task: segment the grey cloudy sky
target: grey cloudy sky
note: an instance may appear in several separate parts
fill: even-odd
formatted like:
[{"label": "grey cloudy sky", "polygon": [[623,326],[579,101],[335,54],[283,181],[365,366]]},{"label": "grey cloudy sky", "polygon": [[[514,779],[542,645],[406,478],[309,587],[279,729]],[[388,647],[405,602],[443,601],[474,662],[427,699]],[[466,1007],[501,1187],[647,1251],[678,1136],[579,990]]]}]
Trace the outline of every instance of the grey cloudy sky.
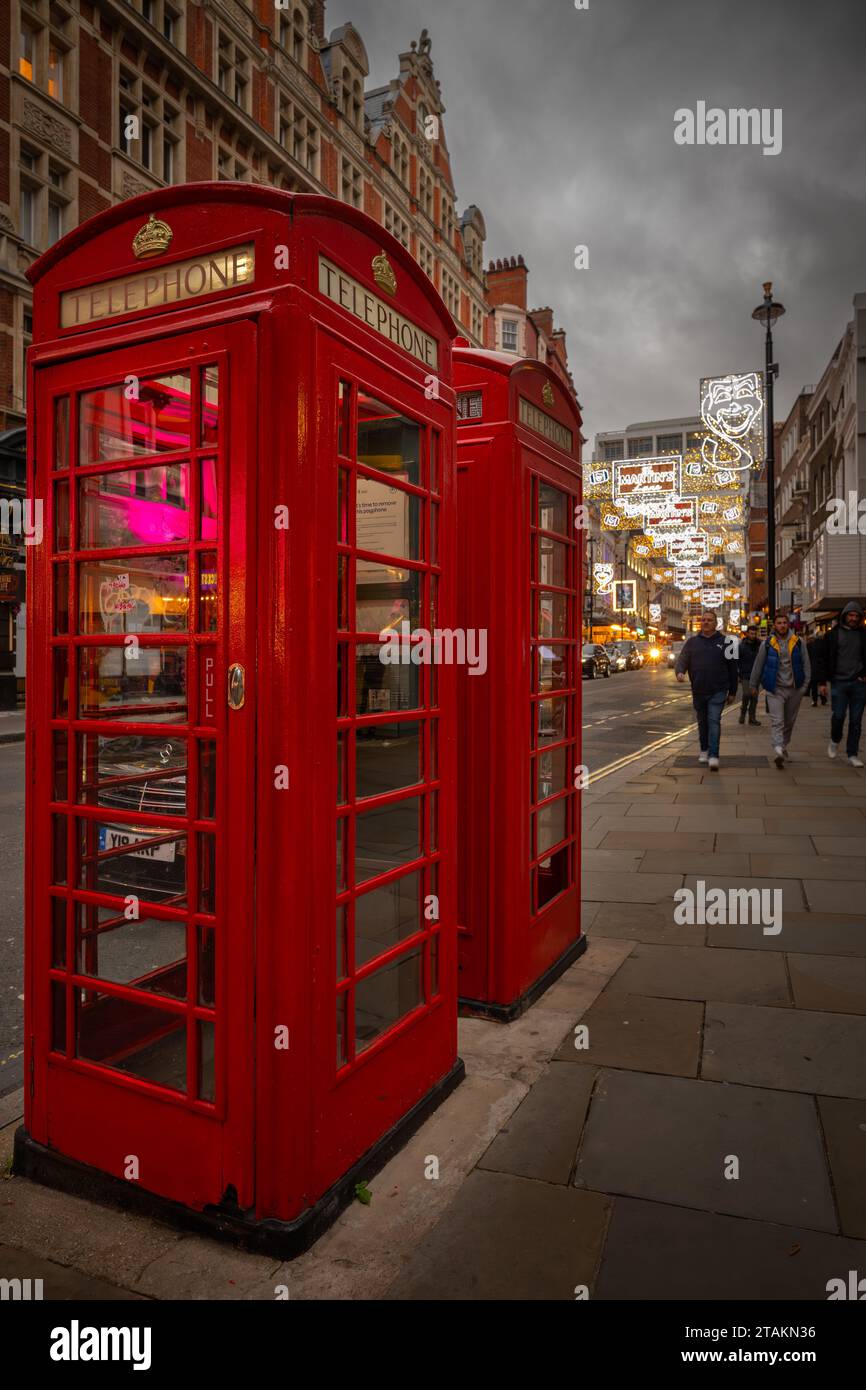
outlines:
[{"label": "grey cloudy sky", "polygon": [[[487,259],[523,252],[530,269],[530,307],[551,303],[566,334],[587,436],[634,421],[697,413],[699,376],[762,367],[762,329],[749,318],[767,278],[788,310],[777,331],[778,414],[787,410],[801,385],[817,380],[852,314],[852,295],[866,288],[866,0],[589,0],[589,10],[576,11],[573,0],[327,0],[327,29],[351,19],[366,42],[375,86],[397,75],[397,56],[427,26],[446,110],[444,121],[460,209],[475,201],[487,219]],[[782,108],[783,151],[769,158],[757,147],[683,147],[674,143],[674,111],[704,100],[708,106]],[[574,246],[589,246],[590,269],[574,270]]]}]

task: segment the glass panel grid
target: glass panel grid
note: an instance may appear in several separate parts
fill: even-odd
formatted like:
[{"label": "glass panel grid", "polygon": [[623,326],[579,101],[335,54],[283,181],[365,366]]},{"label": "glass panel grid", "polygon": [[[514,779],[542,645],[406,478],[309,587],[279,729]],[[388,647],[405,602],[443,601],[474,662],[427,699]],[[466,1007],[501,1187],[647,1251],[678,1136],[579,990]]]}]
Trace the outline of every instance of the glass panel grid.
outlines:
[{"label": "glass panel grid", "polygon": [[[428,822],[436,815],[435,718],[431,713],[431,668],[420,657],[422,640],[407,635],[430,624],[435,533],[431,528],[429,431],[402,411],[368,395],[361,387],[342,381],[335,411],[340,460],[337,466],[337,605],[338,660],[337,855],[337,1070],[347,1067],[408,1016],[431,1000],[430,938],[440,921],[425,914],[438,836]],[[382,662],[383,634],[389,635],[392,661]]]},{"label": "glass panel grid", "polygon": [[[53,815],[51,988],[54,1012],[52,1048],[73,1058],[175,1092],[190,1106],[219,1104],[220,1089],[216,1063],[220,923],[218,898],[219,828],[214,823],[222,742],[215,713],[200,752],[198,725],[208,723],[206,676],[216,670],[220,624],[217,600],[220,549],[224,543],[217,497],[222,474],[219,367],[206,363],[137,380],[138,398],[124,396],[121,382],[76,394],[56,412],[55,464],[70,480],[54,483],[54,575],[54,714],[54,791],[55,801],[75,800],[90,813]],[[139,642],[136,667],[125,656],[130,634]],[[198,632],[212,635],[212,645],[199,647]]]},{"label": "glass panel grid", "polygon": [[574,783],[576,754],[578,607],[579,554],[574,528],[576,496],[532,474],[530,478],[530,567],[531,661],[529,786],[530,808],[529,858],[531,879],[530,896],[533,917],[574,882],[577,799]]}]

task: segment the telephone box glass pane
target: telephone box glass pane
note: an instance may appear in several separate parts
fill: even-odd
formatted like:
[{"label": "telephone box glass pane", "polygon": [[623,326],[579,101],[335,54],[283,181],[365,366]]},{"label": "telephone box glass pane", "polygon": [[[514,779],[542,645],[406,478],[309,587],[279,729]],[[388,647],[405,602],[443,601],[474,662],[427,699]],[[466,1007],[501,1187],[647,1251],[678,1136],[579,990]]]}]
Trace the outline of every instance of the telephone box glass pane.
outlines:
[{"label": "telephone box glass pane", "polygon": [[69,655],[67,647],[63,646],[54,649],[54,709],[56,717],[66,717],[68,713],[69,689]]},{"label": "telephone box glass pane", "polygon": [[215,364],[202,369],[201,424],[201,444],[212,445],[218,443],[219,407],[219,367]]},{"label": "telephone box glass pane", "polygon": [[569,610],[569,597],[565,594],[542,590],[538,594],[538,635],[543,638],[564,638],[569,636],[568,616]]},{"label": "telephone box glass pane", "polygon": [[421,484],[420,455],[422,432],[418,423],[402,415],[396,408],[379,401],[359,389],[358,399],[357,456],[358,462],[415,485]]},{"label": "telephone box glass pane", "polygon": [[356,883],[364,882],[419,857],[421,852],[420,801],[416,796],[385,807],[358,813],[355,821],[356,847],[355,851]]},{"label": "telephone box glass pane", "polygon": [[188,448],[190,444],[190,373],[182,372],[157,378],[137,378],[132,374],[124,382],[84,393],[79,398],[79,464],[84,465]]},{"label": "telephone box glass pane", "polygon": [[361,798],[378,795],[415,785],[422,780],[421,737],[420,724],[407,722],[388,725],[380,724],[358,728],[356,735],[356,797]]},{"label": "telephone box glass pane", "polygon": [[338,395],[337,446],[338,454],[343,457],[350,457],[350,424],[351,384],[341,380],[339,384]]},{"label": "telephone box glass pane", "polygon": [[402,645],[400,655],[406,657],[406,664],[385,665],[381,660],[382,645],[369,643],[356,645],[356,690],[357,712],[361,714],[375,714],[417,709],[420,704],[420,667],[410,663],[410,648],[408,643]]},{"label": "telephone box glass pane", "polygon": [[69,396],[64,396],[56,399],[54,403],[54,468],[58,470],[67,468],[69,463]]},{"label": "telephone box glass pane", "polygon": [[347,739],[347,733],[338,733],[336,750],[337,756],[337,805],[345,804],[347,797],[346,783],[347,775],[346,745]]},{"label": "telephone box glass pane", "polygon": [[416,872],[357,897],[355,908],[355,963],[356,969],[420,930],[422,923],[420,917],[420,873]]},{"label": "telephone box glass pane", "polygon": [[215,1071],[215,1025],[207,1020],[198,1022],[199,1067],[198,1094],[200,1099],[211,1103],[215,1101],[216,1094]]},{"label": "telephone box glass pane", "polygon": [[544,644],[538,648],[538,674],[537,693],[557,692],[569,686],[569,648]]},{"label": "telephone box glass pane", "polygon": [[54,631],[56,635],[66,635],[69,631],[69,565],[65,562],[53,565],[54,583]]},{"label": "telephone box glass pane", "polygon": [[355,993],[356,1053],[362,1052],[379,1036],[423,1002],[422,952],[419,947],[357,983]]},{"label": "telephone box glass pane", "polygon": [[187,655],[185,646],[140,646],[136,659],[127,659],[124,646],[82,647],[79,652],[79,712],[81,718],[118,719],[135,722],[184,722],[187,717]]},{"label": "telephone box glass pane", "polygon": [[562,798],[538,811],[536,818],[536,831],[537,837],[536,854],[541,855],[567,837],[567,820],[566,811],[568,796]]},{"label": "telephone box glass pane", "polygon": [[65,898],[51,897],[52,926],[52,966],[56,968],[64,968],[66,963],[66,944],[67,904]]},{"label": "telephone box glass pane", "polygon": [[538,741],[539,745],[560,742],[567,736],[567,699],[545,699],[538,702],[537,709],[537,715]]},{"label": "telephone box glass pane", "polygon": [[51,981],[51,1010],[52,1038],[51,1047],[53,1051],[66,1054],[66,1030],[67,1008],[66,1003],[67,995],[66,986],[60,982]]},{"label": "telephone box glass pane", "polygon": [[80,564],[79,569],[79,633],[86,635],[118,635],[185,631],[189,624],[189,584],[187,555],[174,555],[169,557],[143,557],[139,559],[108,559]]},{"label": "telephone box glass pane", "polygon": [[127,920],[121,909],[76,903],[75,907],[76,919],[76,957],[78,973],[177,999],[185,999],[187,991],[187,942],[185,921],[166,921],[143,915],[139,920]]},{"label": "telephone box glass pane", "polygon": [[55,551],[59,553],[68,551],[70,547],[70,525],[69,484],[65,481],[54,483]]},{"label": "telephone box glass pane", "polygon": [[537,907],[539,911],[549,902],[568,887],[570,882],[569,867],[570,845],[565,845],[539,865],[537,872]]},{"label": "telephone box glass pane", "polygon": [[538,525],[540,529],[554,532],[564,536],[569,536],[568,518],[569,498],[566,494],[546,483],[539,481]]},{"label": "telephone box glass pane", "polygon": [[185,462],[111,472],[87,477],[79,481],[79,522],[81,549],[118,548],[142,546],[154,547],[189,540],[189,467]]},{"label": "telephone box glass pane", "polygon": [[105,1066],[176,1091],[186,1091],[186,1025],[184,1017],[127,999],[88,990],[79,990],[76,1024],[76,1053],[79,1058]]},{"label": "telephone box glass pane", "polygon": [[214,914],[216,910],[217,885],[216,878],[216,843],[214,834],[203,834],[198,837],[199,871],[198,911],[202,913]]},{"label": "telephone box glass pane", "polygon": [[561,747],[539,754],[535,763],[536,783],[534,800],[540,802],[566,789],[573,782],[573,771],[571,767],[573,748]]},{"label": "telephone box glass pane", "polygon": [[200,925],[197,929],[198,968],[198,1003],[203,1006],[215,1007],[216,942],[216,934],[214,928]]},{"label": "telephone box glass pane", "polygon": [[63,816],[53,816],[53,883],[60,885],[65,885],[67,881],[67,818]]},{"label": "telephone box glass pane", "polygon": [[84,804],[106,806],[116,810],[161,815],[186,816],[187,756],[186,741],[182,739],[136,735],[109,736],[86,734],[79,737],[79,801]]},{"label": "telephone box glass pane", "polygon": [[420,560],[420,499],[412,494],[359,474],[356,483],[356,548],[394,557],[413,560]]},{"label": "telephone box glass pane", "polygon": [[218,626],[218,560],[216,552],[200,552],[196,560],[199,578],[197,628],[200,633],[216,633]]},{"label": "telephone box glass pane", "polygon": [[120,897],[133,896],[159,903],[178,905],[186,903],[187,887],[187,836],[173,827],[90,821],[81,821],[79,827],[80,859],[79,885],[83,888]]},{"label": "telephone box glass pane", "polygon": [[563,588],[568,586],[568,546],[544,536],[539,536],[538,577],[540,584]]},{"label": "telephone box glass pane", "polygon": [[[423,577],[420,571],[400,569],[380,563],[357,559],[356,564],[356,631],[380,634],[384,632],[400,635],[421,625],[421,606],[423,587]],[[408,623],[408,630],[402,627],[403,622]]]},{"label": "telephone box glass pane", "polygon": [[219,505],[217,483],[217,464],[215,459],[211,458],[200,461],[200,523],[199,532],[201,539],[212,542],[217,540]]}]

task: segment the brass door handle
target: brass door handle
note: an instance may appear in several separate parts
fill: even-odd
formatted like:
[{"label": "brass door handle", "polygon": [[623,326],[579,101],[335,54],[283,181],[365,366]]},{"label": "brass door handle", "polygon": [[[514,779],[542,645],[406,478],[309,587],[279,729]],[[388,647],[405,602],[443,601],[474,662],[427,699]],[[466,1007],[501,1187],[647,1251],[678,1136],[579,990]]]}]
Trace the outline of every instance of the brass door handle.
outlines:
[{"label": "brass door handle", "polygon": [[243,665],[234,662],[228,669],[227,692],[227,701],[230,709],[239,710],[245,705],[245,673]]}]

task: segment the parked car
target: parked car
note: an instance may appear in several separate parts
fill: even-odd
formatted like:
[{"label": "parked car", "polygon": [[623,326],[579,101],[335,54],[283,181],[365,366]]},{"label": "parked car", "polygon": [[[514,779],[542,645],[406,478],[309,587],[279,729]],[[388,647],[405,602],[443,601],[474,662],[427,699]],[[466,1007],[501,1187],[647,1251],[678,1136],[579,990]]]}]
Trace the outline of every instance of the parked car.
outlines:
[{"label": "parked car", "polygon": [[618,644],[614,643],[610,643],[604,647],[607,652],[610,660],[612,673],[616,673],[626,670],[627,666],[625,653],[620,650]]},{"label": "parked car", "polygon": [[677,659],[685,643],[684,641],[679,641],[672,644],[668,650],[667,655],[667,664],[670,669],[674,667]]},{"label": "parked car", "polygon": [[634,642],[626,640],[621,640],[610,645],[625,657],[625,669],[630,670],[639,669],[643,663],[640,653]]},{"label": "parked car", "polygon": [[598,674],[608,678],[611,673],[611,664],[610,657],[602,644],[585,644],[582,649],[582,673],[585,678],[594,679]]}]

